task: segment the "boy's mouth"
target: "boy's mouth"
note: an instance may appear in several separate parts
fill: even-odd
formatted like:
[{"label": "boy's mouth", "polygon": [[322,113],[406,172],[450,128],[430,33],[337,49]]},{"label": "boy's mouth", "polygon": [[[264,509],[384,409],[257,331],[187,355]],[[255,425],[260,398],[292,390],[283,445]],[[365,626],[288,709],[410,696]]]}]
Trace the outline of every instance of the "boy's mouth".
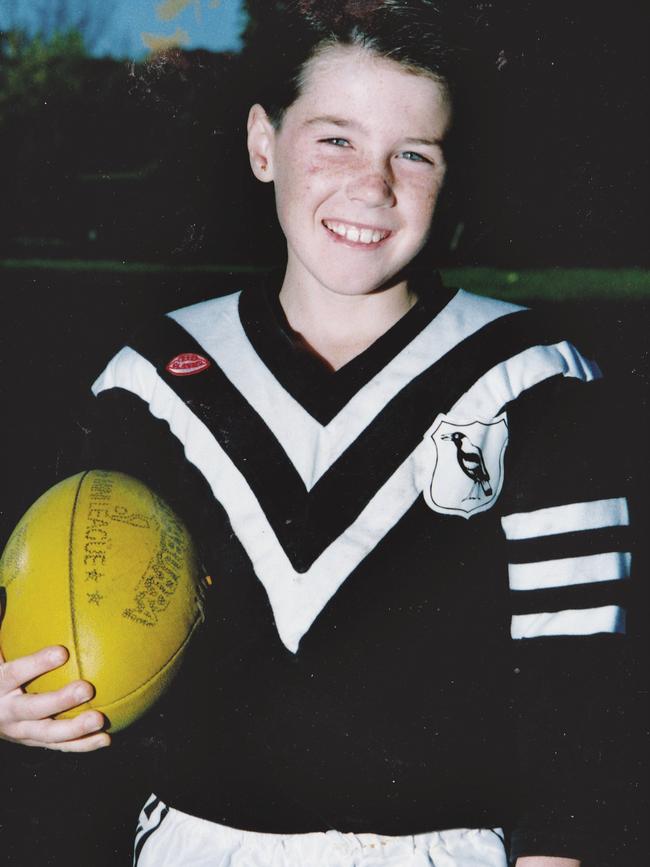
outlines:
[{"label": "boy's mouth", "polygon": [[327,230],[331,233],[346,241],[356,244],[369,245],[377,244],[385,239],[391,234],[390,230],[341,222],[336,220],[330,220],[326,219],[321,222]]}]

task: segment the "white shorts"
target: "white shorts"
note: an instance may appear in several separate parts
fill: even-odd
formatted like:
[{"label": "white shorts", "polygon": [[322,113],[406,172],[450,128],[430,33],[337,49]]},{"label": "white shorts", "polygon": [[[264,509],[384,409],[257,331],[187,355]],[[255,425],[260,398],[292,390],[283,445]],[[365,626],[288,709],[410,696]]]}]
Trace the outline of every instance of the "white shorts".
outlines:
[{"label": "white shorts", "polygon": [[389,837],[372,834],[356,834],[333,831],[292,835],[268,834],[238,830],[194,817],[170,808],[153,795],[143,807],[137,827],[134,854],[134,867],[254,867],[508,867],[501,829],[458,829],[401,837]]}]

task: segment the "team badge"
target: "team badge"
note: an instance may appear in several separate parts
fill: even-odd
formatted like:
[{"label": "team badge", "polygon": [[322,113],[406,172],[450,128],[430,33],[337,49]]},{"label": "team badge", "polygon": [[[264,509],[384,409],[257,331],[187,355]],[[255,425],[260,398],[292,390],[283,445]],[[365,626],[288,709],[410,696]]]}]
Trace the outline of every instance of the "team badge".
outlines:
[{"label": "team badge", "polygon": [[210,361],[203,356],[196,353],[181,353],[169,361],[165,368],[170,373],[176,376],[183,376],[192,375],[203,371],[210,367]]},{"label": "team badge", "polygon": [[436,419],[427,436],[432,444],[435,455],[433,472],[424,489],[425,500],[432,509],[443,514],[459,515],[466,518],[490,508],[499,495],[503,482],[503,471],[504,455],[508,440],[508,428],[505,413],[488,422],[476,421],[461,425],[441,413]]}]

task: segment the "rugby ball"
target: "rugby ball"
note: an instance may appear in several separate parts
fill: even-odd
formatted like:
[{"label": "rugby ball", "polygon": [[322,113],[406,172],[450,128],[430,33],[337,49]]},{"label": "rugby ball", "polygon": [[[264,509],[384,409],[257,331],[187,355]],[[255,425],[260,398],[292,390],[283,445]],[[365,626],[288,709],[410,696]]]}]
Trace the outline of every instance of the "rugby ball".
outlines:
[{"label": "rugby ball", "polygon": [[60,716],[69,718],[91,707],[105,713],[111,731],[118,731],[136,720],[161,695],[177,671],[193,631],[202,620],[202,591],[197,558],[188,531],[169,506],[144,484],[122,473],[92,470],[68,478],[48,490],[26,512],[11,535],[0,561],[0,587],[4,587],[3,617],[0,629],[0,647],[7,661],[36,651],[48,645],[64,645],[70,653],[66,665],[40,676],[25,687],[30,693],[54,690],[77,678],[91,682],[96,690],[94,699]]}]

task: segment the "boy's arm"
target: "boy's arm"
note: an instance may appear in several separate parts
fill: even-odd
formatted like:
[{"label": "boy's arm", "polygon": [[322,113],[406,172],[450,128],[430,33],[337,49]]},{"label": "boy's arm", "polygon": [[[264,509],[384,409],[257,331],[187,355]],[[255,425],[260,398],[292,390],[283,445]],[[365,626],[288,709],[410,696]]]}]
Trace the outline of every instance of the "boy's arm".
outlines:
[{"label": "boy's arm", "polygon": [[571,865],[605,850],[622,825],[619,805],[625,782],[623,715],[626,654],[625,607],[630,565],[630,527],[622,468],[616,466],[620,454],[619,439],[603,419],[605,396],[603,382],[586,383],[555,379],[532,389],[509,410],[510,440],[507,453],[502,508],[512,606],[514,708],[520,762],[519,819],[512,835],[512,859],[522,867],[540,867],[556,862],[533,859],[563,859]]},{"label": "boy's arm", "polygon": [[[94,686],[86,680],[73,680],[57,690],[40,693],[27,693],[24,686],[44,674],[66,664],[68,657],[67,648],[60,646],[43,647],[28,655],[6,661],[0,649],[0,740],[31,747],[37,747],[60,752],[87,753],[111,744],[111,736],[102,730],[106,723],[104,715],[95,710],[87,710],[70,719],[54,719],[57,715],[83,704],[94,696]],[[78,436],[82,428],[74,424],[63,434],[59,449],[58,472],[53,470],[50,478],[43,479],[43,487],[38,494],[65,476],[86,468],[80,455],[80,444]],[[0,624],[3,613],[0,600]]]},{"label": "boy's arm", "polygon": [[[161,495],[195,532],[196,539],[211,535],[196,529],[207,512],[203,507],[204,484],[195,479],[182,454],[182,446],[169,434],[166,424],[154,418],[140,399],[119,388],[95,398],[90,393],[77,409],[70,424],[60,437],[55,476],[44,482],[44,488],[80,471],[92,469],[119,470],[142,480]],[[24,692],[24,685],[45,672],[64,664],[68,658],[65,648],[43,648],[35,654],[6,662],[0,654],[0,739],[26,745],[68,752],[86,752],[110,745],[111,737],[100,730],[105,724],[104,716],[96,711],[88,711],[70,720],[54,720],[53,716],[85,702],[92,695],[93,686],[85,681],[74,681],[56,691],[35,695]],[[83,697],[77,696],[77,690],[83,690]]]}]

